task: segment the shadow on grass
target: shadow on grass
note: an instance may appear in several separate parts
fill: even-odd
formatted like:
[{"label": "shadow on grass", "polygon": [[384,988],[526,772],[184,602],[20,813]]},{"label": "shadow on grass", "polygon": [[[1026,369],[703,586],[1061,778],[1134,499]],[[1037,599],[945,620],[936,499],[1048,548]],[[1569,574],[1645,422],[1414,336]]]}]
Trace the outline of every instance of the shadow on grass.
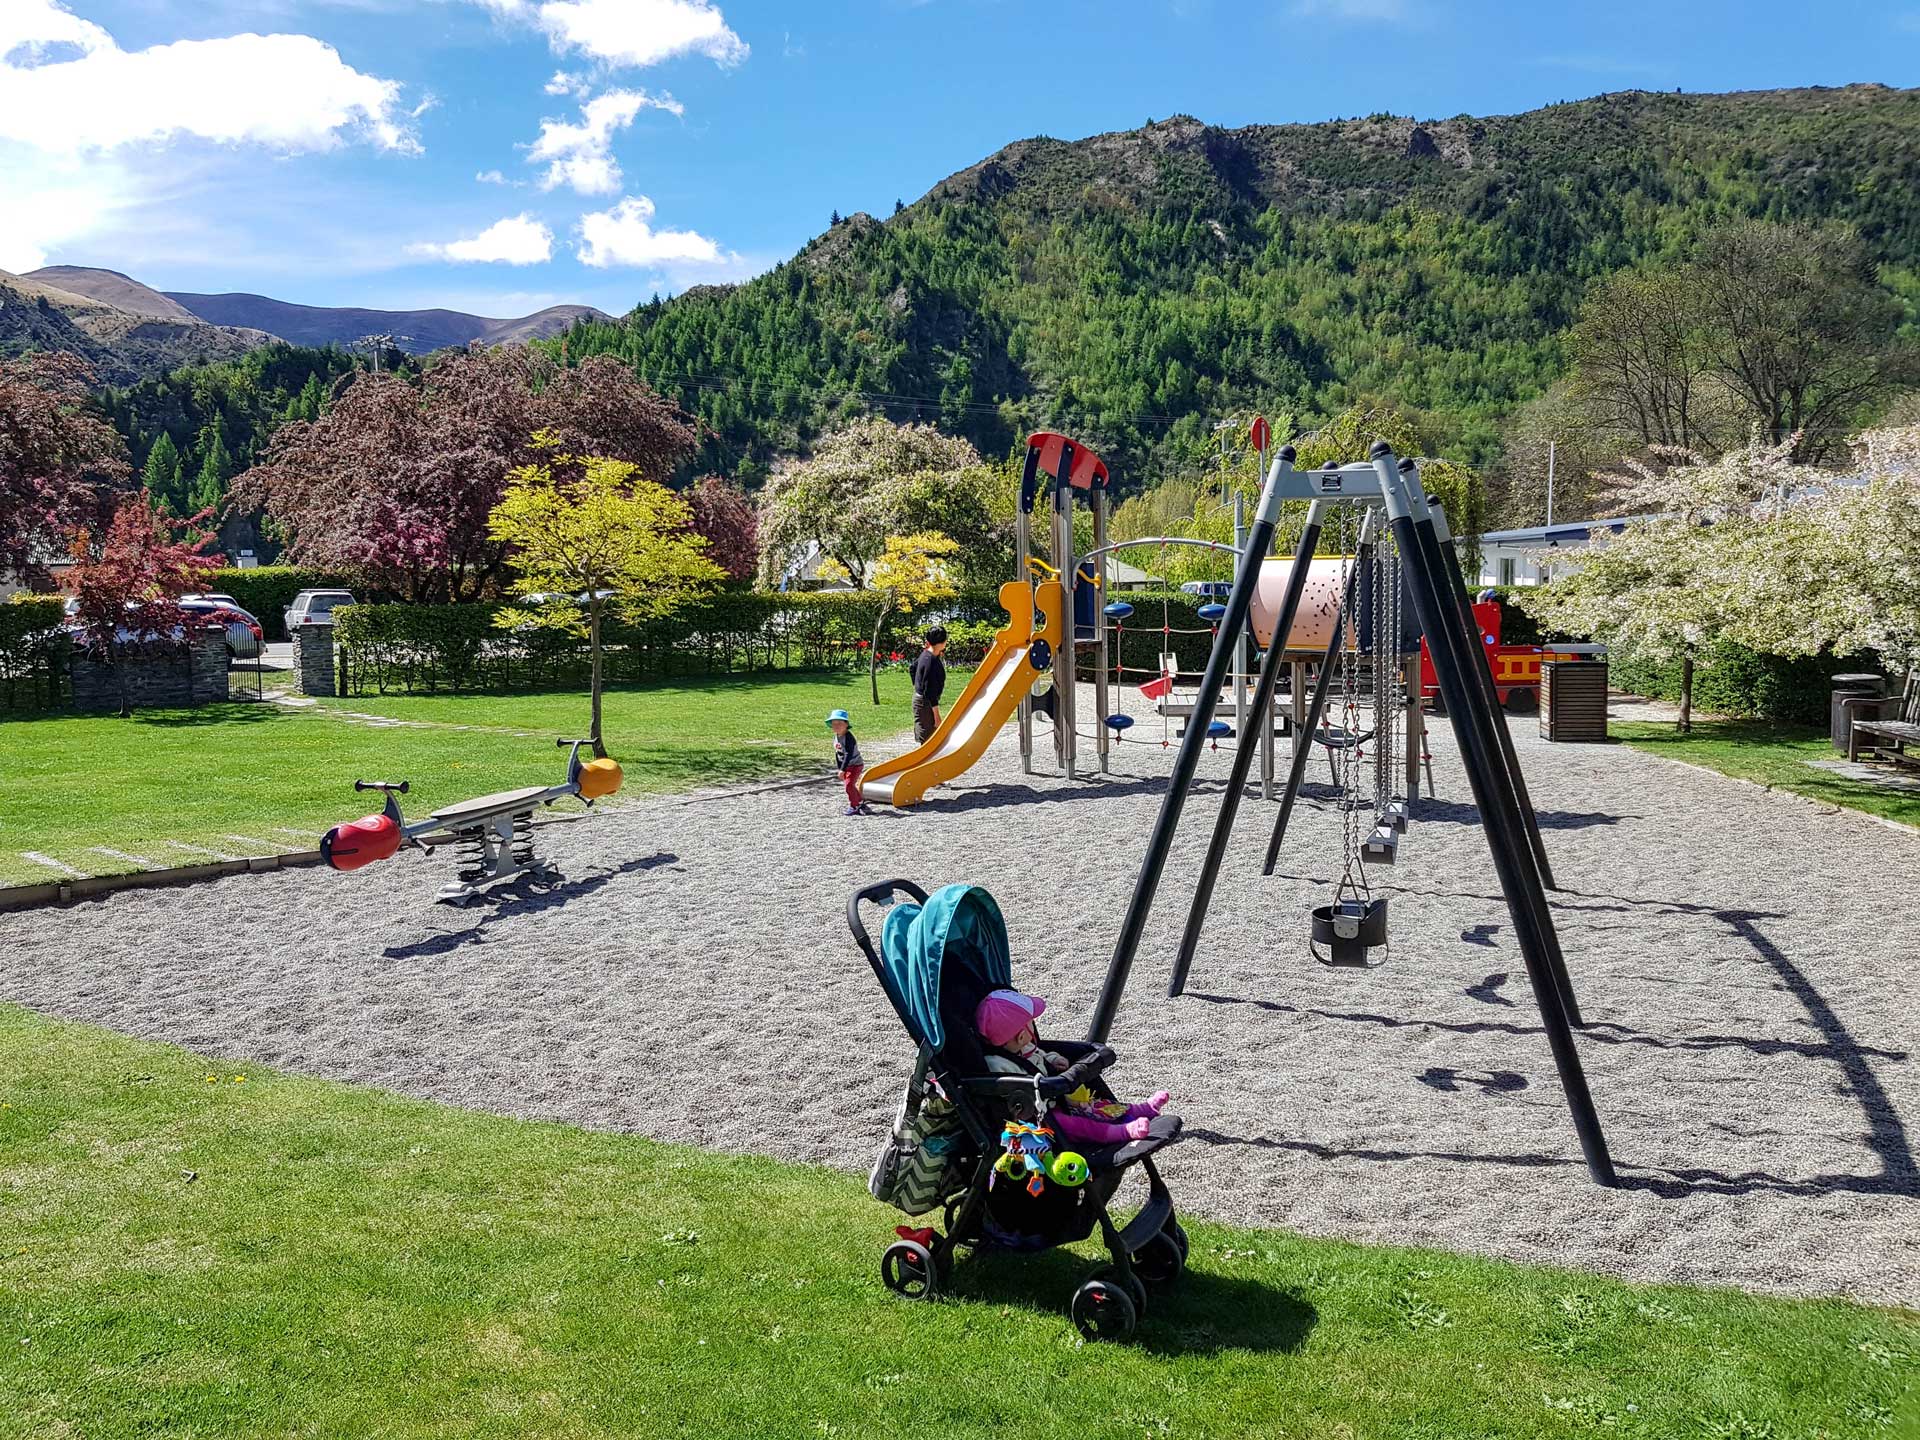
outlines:
[{"label": "shadow on grass", "polygon": [[[210,702],[204,706],[137,709],[123,721],[128,725],[169,729],[213,726],[228,723],[251,723],[269,720],[286,713],[277,706],[265,704],[250,697]],[[31,723],[124,720],[112,709],[86,710],[64,707],[34,711],[0,711],[0,721],[10,725]]]},{"label": "shadow on grass", "polygon": [[410,959],[446,954],[470,944],[485,944],[488,930],[495,924],[563,907],[573,901],[596,892],[619,878],[678,863],[678,854],[663,851],[651,856],[627,861],[613,869],[577,880],[544,885],[528,876],[501,886],[460,908],[466,912],[487,911],[476,923],[458,930],[444,932],[415,943],[387,948],[381,953],[388,959]]},{"label": "shadow on grass", "polygon": [[[1317,1322],[1317,1310],[1297,1292],[1247,1278],[1209,1272],[1202,1259],[1169,1287],[1149,1287],[1147,1309],[1129,1345],[1157,1355],[1213,1354],[1227,1351],[1282,1352],[1299,1350]],[[1056,1250],[1022,1255],[985,1251],[957,1259],[946,1293],[958,1301],[1020,1306],[1050,1313],[1066,1312],[1076,1289],[1100,1263],[1071,1252]]]}]

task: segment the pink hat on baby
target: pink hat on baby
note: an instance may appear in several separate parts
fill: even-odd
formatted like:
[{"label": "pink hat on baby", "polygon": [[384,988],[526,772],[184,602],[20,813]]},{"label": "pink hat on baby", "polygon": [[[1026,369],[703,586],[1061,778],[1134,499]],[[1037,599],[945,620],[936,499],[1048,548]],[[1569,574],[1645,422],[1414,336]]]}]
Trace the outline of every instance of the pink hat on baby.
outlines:
[{"label": "pink hat on baby", "polygon": [[1043,998],[1008,989],[991,991],[979,1004],[975,1016],[976,1031],[992,1045],[1003,1046],[1046,1010],[1046,1002]]}]

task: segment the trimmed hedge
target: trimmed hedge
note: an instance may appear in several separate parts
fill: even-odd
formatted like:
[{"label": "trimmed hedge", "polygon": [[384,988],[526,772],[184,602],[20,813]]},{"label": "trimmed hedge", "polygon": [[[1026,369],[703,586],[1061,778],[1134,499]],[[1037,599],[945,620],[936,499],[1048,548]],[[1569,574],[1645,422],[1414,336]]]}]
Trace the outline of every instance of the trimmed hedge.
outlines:
[{"label": "trimmed hedge", "polygon": [[60,596],[20,595],[0,607],[0,709],[25,710],[57,707],[65,701],[69,677],[68,662],[74,647],[64,629],[64,598]]},{"label": "trimmed hedge", "polygon": [[[209,593],[226,593],[258,619],[268,641],[288,640],[283,621],[283,612],[302,589],[354,589],[353,583],[338,574],[296,566],[267,566],[246,569],[224,568],[214,572],[206,587]],[[364,598],[374,598],[356,590]]]},{"label": "trimmed hedge", "polygon": [[[779,593],[720,590],[669,618],[635,624],[612,618],[603,625],[605,679],[611,684],[682,675],[864,666],[880,601],[864,593]],[[334,612],[340,686],[343,694],[561,688],[587,684],[591,665],[588,641],[541,628],[509,633],[494,625],[498,602],[454,605],[360,604]],[[896,615],[881,643],[910,654],[914,630],[923,623],[966,624],[987,612],[1002,616],[990,595],[972,593],[936,603],[925,615]]]},{"label": "trimmed hedge", "polygon": [[[1782,658],[1763,655],[1722,640],[1696,659],[1692,701],[1697,711],[1741,717],[1757,717],[1781,723],[1827,728],[1832,676],[1838,673],[1877,671],[1887,673],[1874,656]],[[1677,703],[1680,698],[1681,663],[1628,660],[1616,655],[1610,659],[1609,684],[1615,689]]]}]

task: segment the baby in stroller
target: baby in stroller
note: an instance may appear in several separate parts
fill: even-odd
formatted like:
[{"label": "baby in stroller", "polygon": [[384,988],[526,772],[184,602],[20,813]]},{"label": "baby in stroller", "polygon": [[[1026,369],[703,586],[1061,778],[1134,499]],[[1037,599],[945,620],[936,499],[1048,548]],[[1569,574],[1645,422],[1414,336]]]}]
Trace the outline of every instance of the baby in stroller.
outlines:
[{"label": "baby in stroller", "polygon": [[[1112,1261],[1093,1272],[1072,1294],[1071,1317],[1087,1339],[1119,1339],[1131,1333],[1148,1300],[1147,1284],[1172,1283],[1184,1266],[1188,1245],[1153,1157],[1180,1137],[1181,1120],[1164,1111],[1165,1093],[1136,1106],[1120,1106],[1103,1076],[1117,1057],[1106,1045],[1055,1040],[1042,1049],[1031,1028],[1044,1003],[1013,988],[1005,923],[993,896],[978,886],[948,885],[931,895],[907,880],[888,880],[861,888],[848,901],[849,927],[918,1051],[910,1084],[869,1185],[875,1195],[914,1216],[944,1206],[945,1228],[899,1226],[881,1261],[887,1287],[908,1298],[932,1299],[948,1281],[958,1249],[1035,1251],[1076,1243],[1099,1229]],[[994,1184],[996,1163],[1005,1163],[1013,1136],[1019,1144],[1038,1143],[1037,1131],[1071,1137],[1084,1164],[1029,1176],[1029,1184]],[[1117,1223],[1109,1208],[1127,1172],[1138,1168],[1148,1193],[1133,1217]],[[878,947],[862,921],[862,905],[890,907]]]},{"label": "baby in stroller", "polygon": [[[1059,1074],[1069,1070],[1071,1062],[1062,1054],[1041,1048],[1034,1023],[1047,1008],[1044,998],[1006,989],[990,991],[975,1010],[975,1029],[999,1054],[986,1054],[987,1068],[994,1073]],[[1066,1096],[1052,1108],[1048,1123],[1063,1136],[1078,1143],[1100,1146],[1150,1138],[1153,1122],[1171,1101],[1170,1093],[1162,1089],[1148,1100],[1130,1105],[1097,1098],[1084,1086]]]}]

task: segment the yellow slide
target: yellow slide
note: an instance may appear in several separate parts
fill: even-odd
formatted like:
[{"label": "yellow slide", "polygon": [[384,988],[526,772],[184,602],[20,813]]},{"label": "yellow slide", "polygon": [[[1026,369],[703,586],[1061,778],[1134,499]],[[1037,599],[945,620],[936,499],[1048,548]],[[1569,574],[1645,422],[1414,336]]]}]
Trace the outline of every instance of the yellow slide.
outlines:
[{"label": "yellow slide", "polygon": [[[999,599],[1010,623],[996,633],[993,645],[961,695],[951,705],[931,739],[903,755],[868,768],[862,784],[865,800],[905,807],[919,803],[932,787],[958,777],[977,761],[1037,679],[1050,671],[1051,659],[1036,669],[1030,655],[1035,640],[1045,640],[1050,651],[1062,644],[1064,587],[1058,580],[1050,580],[1031,587],[1024,581],[1009,582],[1000,588]],[[1031,620],[1036,607],[1043,621],[1036,631]]]}]

